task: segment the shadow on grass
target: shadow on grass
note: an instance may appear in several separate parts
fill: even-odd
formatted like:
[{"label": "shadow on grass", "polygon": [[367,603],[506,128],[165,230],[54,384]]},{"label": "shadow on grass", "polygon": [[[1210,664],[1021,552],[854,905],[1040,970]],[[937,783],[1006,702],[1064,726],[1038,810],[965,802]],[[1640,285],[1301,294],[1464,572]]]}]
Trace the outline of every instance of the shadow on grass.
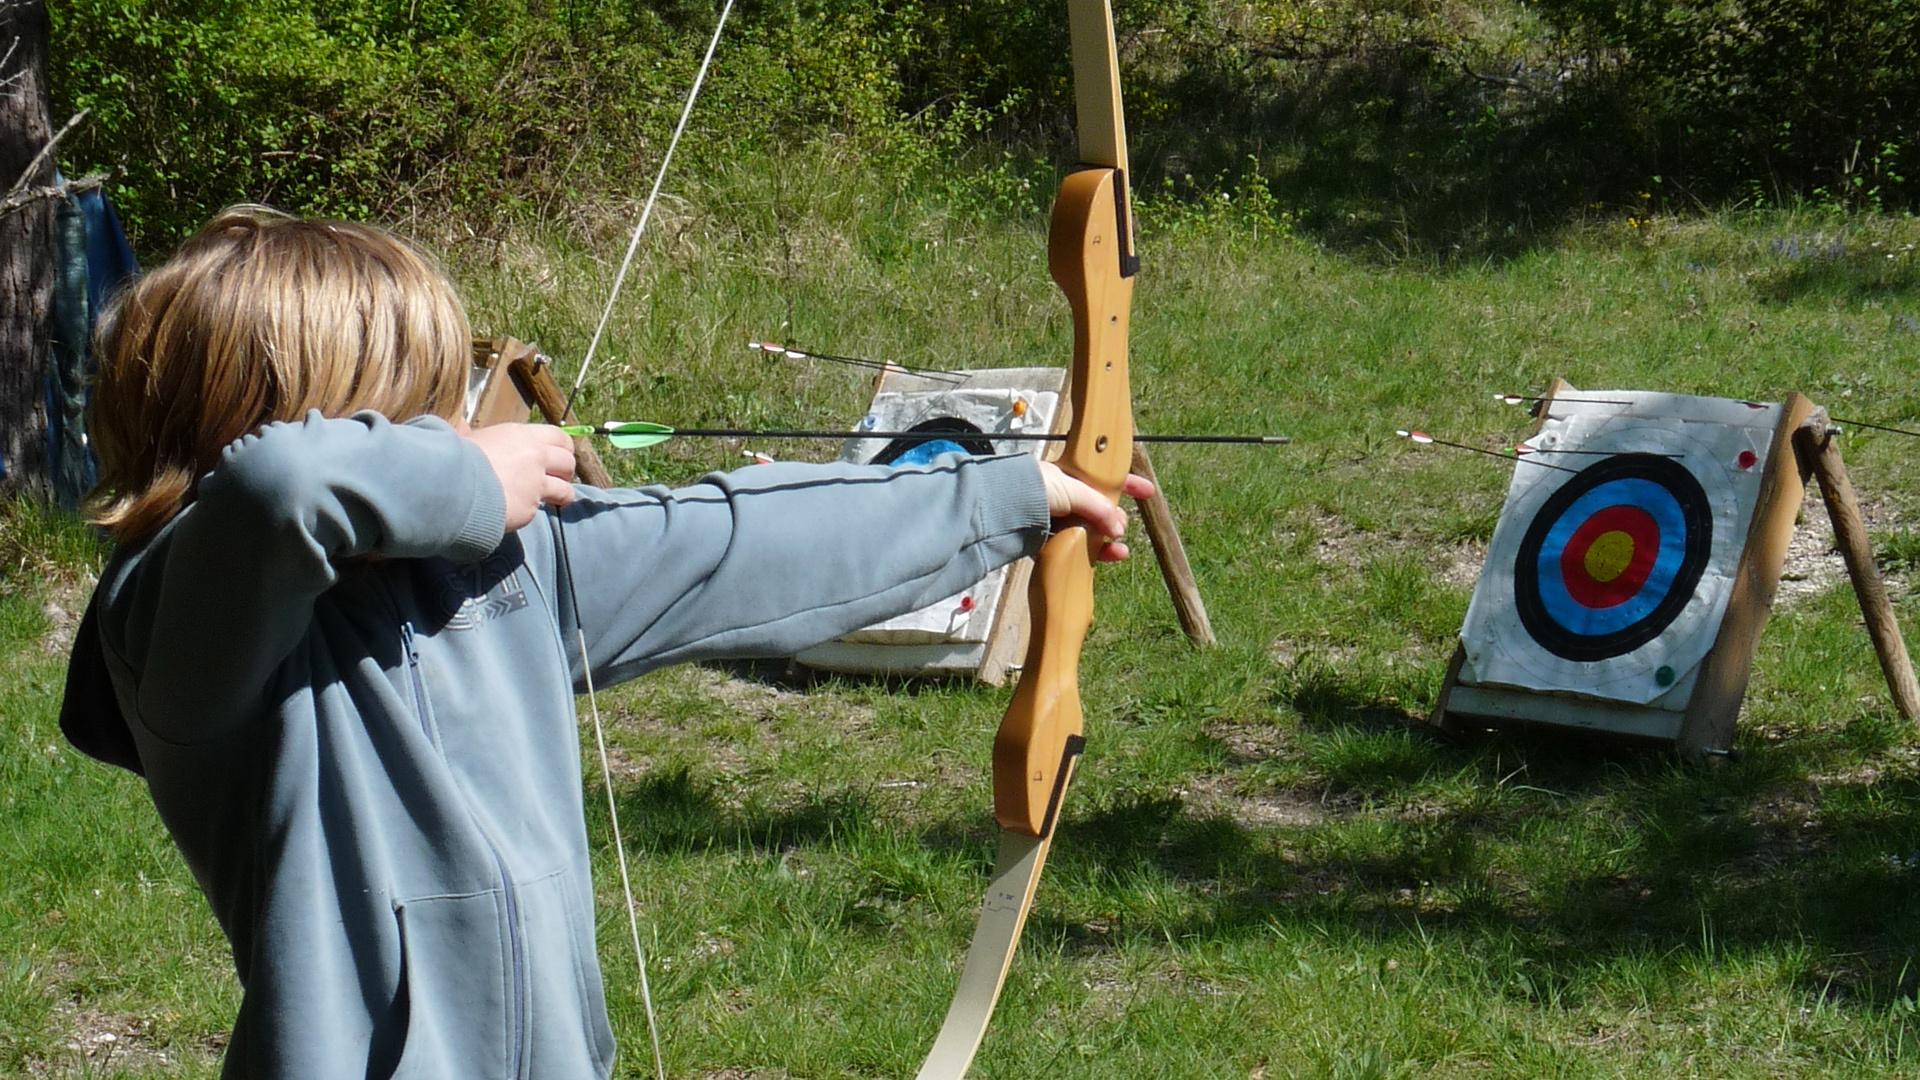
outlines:
[{"label": "shadow on grass", "polygon": [[[1290,927],[1383,942],[1446,942],[1466,956],[1495,946],[1528,975],[1500,993],[1569,995],[1616,960],[1681,953],[1712,964],[1726,955],[1770,951],[1802,966],[1795,979],[1821,1001],[1874,1008],[1892,1006],[1920,990],[1912,928],[1920,923],[1920,777],[1844,773],[1860,757],[1848,745],[1757,745],[1738,766],[1690,768],[1661,753],[1520,731],[1459,745],[1427,735],[1416,712],[1326,678],[1295,685],[1288,700],[1302,718],[1302,751],[1328,798],[1299,797],[1317,816],[1297,824],[1260,826],[1217,804],[1203,808],[1184,795],[1103,796],[1082,783],[1062,824],[1049,871],[1054,882],[1155,881],[1181,898],[1095,927],[1061,917],[1043,900],[1032,931],[1078,950],[1102,951],[1130,942],[1248,937]],[[779,857],[896,831],[880,798],[846,790],[777,809],[746,806],[682,770],[644,780],[621,791],[622,815],[647,824],[642,845],[655,852],[746,852]],[[992,844],[985,814],[941,818],[917,828],[914,844],[985,868]]]},{"label": "shadow on grass", "polygon": [[[1799,237],[1788,238],[1797,246],[1783,251],[1782,241],[1776,240],[1772,250],[1784,261],[1754,278],[1751,285],[1756,296],[1771,303],[1784,304],[1811,298],[1834,299],[1852,302],[1910,300],[1920,288],[1920,269],[1909,256],[1897,258],[1857,245],[1850,251],[1840,240],[1831,242],[1840,246],[1805,255],[1796,254]],[[1896,331],[1910,334],[1920,331],[1920,325],[1909,320],[1895,323]]]},{"label": "shadow on grass", "polygon": [[831,686],[868,686],[882,690],[889,694],[910,697],[954,693],[977,695],[983,686],[969,674],[956,673],[950,676],[917,673],[900,674],[836,672],[808,667],[794,660],[764,660],[714,661],[700,665],[740,680],[785,691],[804,693]]}]

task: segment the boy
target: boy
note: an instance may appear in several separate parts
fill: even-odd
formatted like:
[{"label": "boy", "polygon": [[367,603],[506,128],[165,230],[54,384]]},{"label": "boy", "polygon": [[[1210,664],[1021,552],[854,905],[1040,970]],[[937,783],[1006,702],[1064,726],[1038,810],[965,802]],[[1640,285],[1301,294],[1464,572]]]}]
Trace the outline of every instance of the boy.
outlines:
[{"label": "boy", "polygon": [[471,432],[460,422],[471,332],[450,283],[412,248],[378,229],[241,207],[223,213],[120,299],[102,326],[92,428],[103,471],[91,514],[118,539],[75,644],[61,725],[84,751],[139,772],[228,937],[245,994],[224,1065],[225,1077],[577,1077],[609,1075],[614,1057],[595,952],[573,696],[585,673],[570,642],[577,601],[595,683],[605,685],[683,659],[781,655],[956,591],[997,565],[1036,550],[1053,517],[1072,517],[1104,536],[1121,536],[1126,516],[1097,492],[1028,456],[942,461],[923,469],[762,465],[676,491],[574,488],[571,442],[554,427],[509,424]]}]

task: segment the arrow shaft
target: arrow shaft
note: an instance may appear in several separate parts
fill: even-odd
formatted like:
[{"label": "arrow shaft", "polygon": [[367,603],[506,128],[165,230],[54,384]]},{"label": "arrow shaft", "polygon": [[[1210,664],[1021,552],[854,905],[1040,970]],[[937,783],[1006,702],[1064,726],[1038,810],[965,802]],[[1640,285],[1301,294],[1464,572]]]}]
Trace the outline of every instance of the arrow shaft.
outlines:
[{"label": "arrow shaft", "polygon": [[1834,423],[1865,428],[1913,437],[1920,438],[1920,431],[1916,431],[1862,420],[1842,418],[1835,416],[1830,418]]},{"label": "arrow shaft", "polygon": [[[865,431],[805,429],[687,428],[671,428],[670,437],[790,439],[830,439],[834,440],[869,439],[896,441],[963,441],[967,440],[1055,442],[1067,441],[1067,435],[1050,433],[953,431],[924,430],[912,431]],[[1167,435],[1135,435],[1135,441],[1154,443],[1281,445],[1290,444],[1290,437],[1274,435],[1198,434],[1171,434]],[[593,434],[614,434],[619,432],[595,429]]]},{"label": "arrow shaft", "polygon": [[1425,440],[1434,444],[1478,454],[1506,461],[1513,461],[1530,464],[1540,467],[1576,474],[1578,470],[1569,469],[1515,454],[1508,454],[1430,436]]}]

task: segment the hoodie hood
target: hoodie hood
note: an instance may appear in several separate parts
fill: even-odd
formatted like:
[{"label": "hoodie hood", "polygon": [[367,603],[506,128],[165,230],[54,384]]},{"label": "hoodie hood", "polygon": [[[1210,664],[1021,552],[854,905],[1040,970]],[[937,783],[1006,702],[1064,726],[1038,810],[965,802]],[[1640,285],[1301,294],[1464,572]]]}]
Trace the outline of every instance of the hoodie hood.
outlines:
[{"label": "hoodie hood", "polygon": [[129,727],[113,689],[103,652],[96,610],[98,593],[89,603],[76,634],[71,652],[59,720],[61,731],[76,748],[91,757],[142,776],[146,775]]}]

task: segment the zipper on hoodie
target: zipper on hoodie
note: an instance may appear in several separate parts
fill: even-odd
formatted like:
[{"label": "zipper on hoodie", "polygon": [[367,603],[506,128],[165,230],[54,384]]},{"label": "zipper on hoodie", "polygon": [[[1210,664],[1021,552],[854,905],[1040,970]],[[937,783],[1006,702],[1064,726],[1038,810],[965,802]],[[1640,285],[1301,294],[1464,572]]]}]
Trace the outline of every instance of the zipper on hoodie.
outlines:
[{"label": "zipper on hoodie", "polygon": [[436,750],[440,750],[440,744],[431,726],[428,705],[413,626],[410,622],[402,621],[400,629],[417,719],[423,733]]},{"label": "zipper on hoodie", "polygon": [[[511,988],[511,1056],[514,1077],[524,1077],[525,1057],[526,970],[517,891],[500,848],[469,808],[469,816],[486,845],[495,865],[506,907],[509,936]],[[423,732],[438,752],[442,749],[429,722],[428,704],[413,625],[403,620],[400,627],[417,717]]]}]

